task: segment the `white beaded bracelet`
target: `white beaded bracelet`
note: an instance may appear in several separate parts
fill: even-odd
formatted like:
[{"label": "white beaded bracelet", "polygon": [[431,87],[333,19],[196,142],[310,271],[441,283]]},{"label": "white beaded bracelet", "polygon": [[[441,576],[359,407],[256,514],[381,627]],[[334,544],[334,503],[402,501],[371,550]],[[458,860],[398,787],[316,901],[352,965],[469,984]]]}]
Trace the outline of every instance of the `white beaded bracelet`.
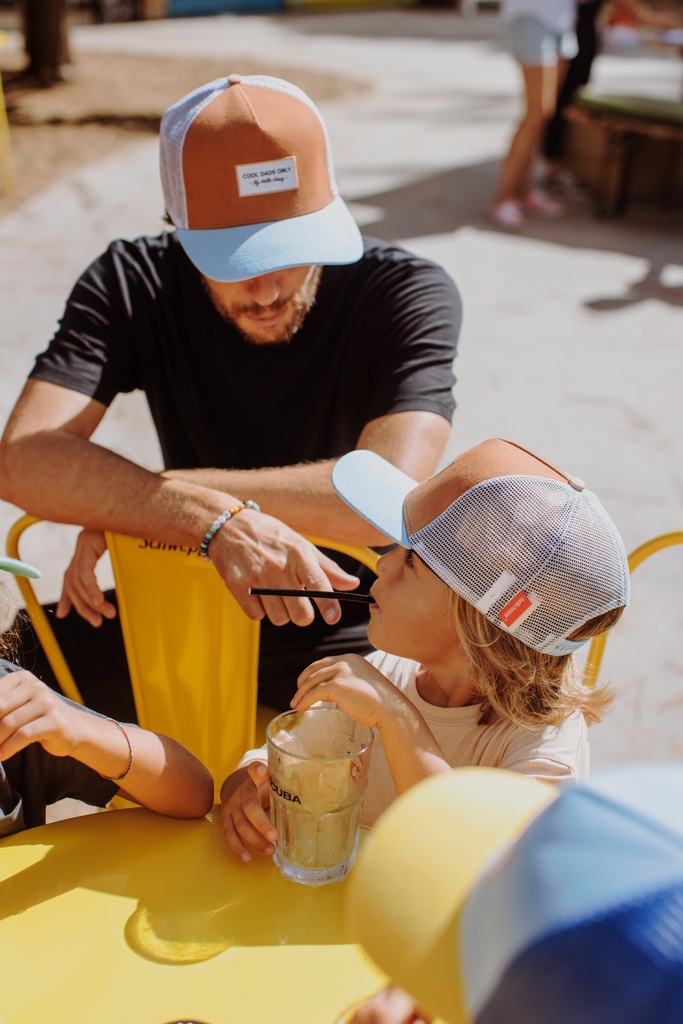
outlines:
[{"label": "white beaded bracelet", "polygon": [[204,536],[199,546],[199,552],[201,557],[207,560],[210,560],[208,549],[210,542],[224,524],[235,515],[244,509],[248,509],[260,511],[259,505],[255,502],[251,500],[247,500],[236,505],[222,513],[211,525]]}]

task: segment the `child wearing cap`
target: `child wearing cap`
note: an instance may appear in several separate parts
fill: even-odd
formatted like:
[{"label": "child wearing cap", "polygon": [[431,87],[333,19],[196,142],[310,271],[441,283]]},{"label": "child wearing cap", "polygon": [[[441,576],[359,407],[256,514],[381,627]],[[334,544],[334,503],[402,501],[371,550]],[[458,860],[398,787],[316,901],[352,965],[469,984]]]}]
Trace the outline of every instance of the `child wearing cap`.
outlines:
[{"label": "child wearing cap", "polygon": [[[583,485],[514,443],[492,438],[466,452],[439,473],[420,485],[373,452],[356,451],[342,457],[333,470],[333,485],[344,500],[398,545],[378,562],[368,636],[377,650],[366,658],[352,655],[325,658],[311,664],[300,676],[292,707],[302,711],[318,701],[331,702],[377,731],[363,821],[370,825],[395,797],[425,777],[462,765],[506,768],[552,783],[574,782],[588,774],[587,724],[599,720],[611,695],[583,687],[576,676],[573,651],[616,623],[629,599],[629,567],[620,535],[596,496]],[[250,856],[245,844],[272,853],[273,826],[262,808],[267,802],[267,773],[262,751],[250,751],[222,787],[222,821],[229,846],[246,861]]]},{"label": "child wearing cap", "polygon": [[[8,635],[0,636],[0,838],[46,823],[46,806],[68,796],[104,808],[116,794],[171,817],[200,817],[208,812],[213,802],[213,781],[206,767],[176,741],[133,725],[124,725],[78,705],[57,694],[29,672],[5,659],[12,654]],[[0,568],[13,574],[37,578],[41,572],[16,559],[0,558]]]}]

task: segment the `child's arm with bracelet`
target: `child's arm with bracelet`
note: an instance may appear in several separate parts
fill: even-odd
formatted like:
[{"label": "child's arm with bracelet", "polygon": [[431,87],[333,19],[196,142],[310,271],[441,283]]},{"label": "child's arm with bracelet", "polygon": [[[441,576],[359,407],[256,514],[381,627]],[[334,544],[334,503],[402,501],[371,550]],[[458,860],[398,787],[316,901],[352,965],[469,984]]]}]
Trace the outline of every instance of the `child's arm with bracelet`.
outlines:
[{"label": "child's arm with bracelet", "polygon": [[66,701],[29,672],[22,670],[0,677],[0,760],[4,761],[34,742],[40,743],[46,752],[57,757],[70,756],[102,776],[120,784],[121,795],[155,811],[174,817],[201,817],[209,811],[213,802],[213,781],[207,768],[180,744],[168,737],[131,725],[124,725]]},{"label": "child's arm with bracelet", "polygon": [[423,779],[450,770],[450,765],[420,712],[397,687],[362,656],[351,654],[325,658],[311,664],[299,677],[297,682],[298,690],[291,702],[292,709],[303,712],[318,701],[331,702],[351,716],[369,727],[378,729],[396,790],[399,795]]}]

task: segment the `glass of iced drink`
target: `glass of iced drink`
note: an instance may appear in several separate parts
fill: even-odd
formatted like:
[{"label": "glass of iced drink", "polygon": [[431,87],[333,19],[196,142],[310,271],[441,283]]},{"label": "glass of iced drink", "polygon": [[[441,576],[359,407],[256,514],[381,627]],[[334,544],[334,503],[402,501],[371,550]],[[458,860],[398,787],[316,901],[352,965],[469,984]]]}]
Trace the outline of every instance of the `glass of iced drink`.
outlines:
[{"label": "glass of iced drink", "polygon": [[310,708],[304,712],[288,711],[278,716],[267,725],[267,740],[271,817],[278,831],[275,859],[284,878],[315,886],[342,880],[354,864],[358,845],[362,807],[367,784],[373,734],[371,730],[335,707]]}]

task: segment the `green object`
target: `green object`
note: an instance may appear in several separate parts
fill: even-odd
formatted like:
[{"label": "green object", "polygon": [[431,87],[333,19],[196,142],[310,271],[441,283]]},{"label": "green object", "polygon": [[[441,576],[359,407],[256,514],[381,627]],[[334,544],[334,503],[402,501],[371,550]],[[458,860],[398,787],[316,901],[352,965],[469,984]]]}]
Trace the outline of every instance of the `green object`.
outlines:
[{"label": "green object", "polygon": [[643,120],[663,122],[673,124],[683,124],[683,103],[679,102],[649,97],[614,94],[602,94],[592,93],[584,88],[577,91],[575,101],[577,105],[592,112],[619,115]]},{"label": "green object", "polygon": [[38,569],[24,562],[14,558],[8,557],[0,557],[0,569],[11,573],[15,575],[36,579],[40,578],[42,574]]}]

